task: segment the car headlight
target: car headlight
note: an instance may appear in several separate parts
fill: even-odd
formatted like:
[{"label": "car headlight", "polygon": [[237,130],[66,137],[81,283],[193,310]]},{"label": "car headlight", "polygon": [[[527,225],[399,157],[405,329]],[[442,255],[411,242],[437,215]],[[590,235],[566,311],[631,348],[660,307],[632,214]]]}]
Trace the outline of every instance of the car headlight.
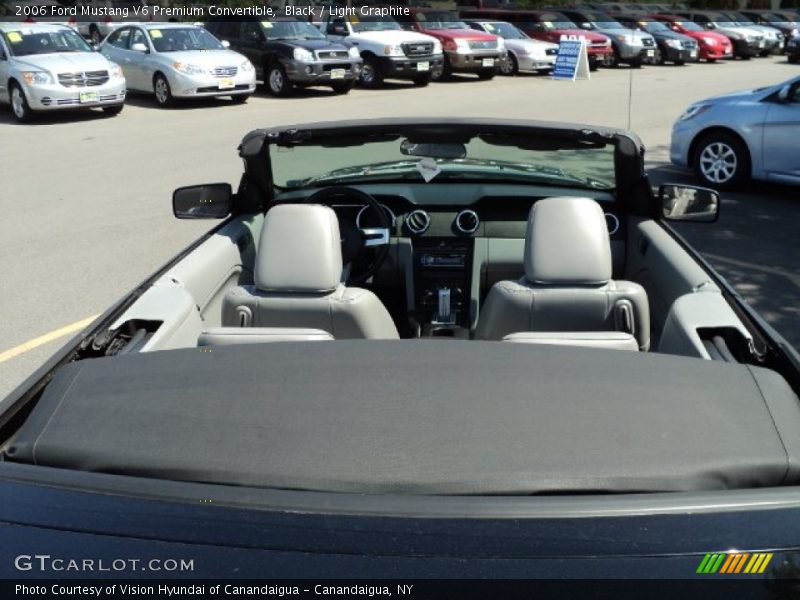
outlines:
[{"label": "car headlight", "polygon": [[471,51],[469,43],[466,39],[457,38],[455,40],[456,48],[457,52],[462,53],[468,53]]},{"label": "car headlight", "polygon": [[747,35],[746,34],[745,39],[747,42],[753,42],[757,40],[757,37],[753,35]]},{"label": "car headlight", "polygon": [[359,49],[354,46],[349,48],[348,53],[351,58],[359,58],[360,56]]},{"label": "car headlight", "polygon": [[671,40],[673,39],[665,41],[667,42],[665,43],[672,48],[680,49],[682,48],[682,44],[680,40]]},{"label": "car headlight", "polygon": [[293,49],[293,59],[302,62],[314,62],[314,56],[312,52],[304,48],[297,48]]},{"label": "car headlight", "polygon": [[619,34],[612,36],[617,40],[622,42],[626,42],[629,40],[628,36],[627,36],[623,34]]},{"label": "car headlight", "polygon": [[800,36],[800,30],[796,29],[794,29],[789,32],[789,37],[792,38],[797,37],[799,34]]},{"label": "car headlight", "polygon": [[21,73],[24,80],[29,84],[47,84],[52,82],[52,78],[47,72],[41,71],[26,71]]},{"label": "car headlight", "polygon": [[404,53],[400,44],[392,44],[390,45],[386,45],[383,50],[385,55],[390,56],[403,55]]},{"label": "car headlight", "polygon": [[123,77],[123,73],[121,67],[118,65],[114,64],[109,70],[109,74],[111,79],[119,78]]},{"label": "car headlight", "polygon": [[245,60],[240,66],[239,69],[243,72],[247,73],[252,71],[254,70],[254,66],[252,64],[249,60]]},{"label": "car headlight", "polygon": [[189,75],[199,75],[205,73],[205,69],[197,65],[186,63],[177,62],[173,62],[172,67],[176,70],[182,73]]},{"label": "car headlight", "polygon": [[680,121],[684,121],[690,119],[699,115],[708,110],[712,106],[702,104],[698,104],[689,106],[678,119]]},{"label": "car headlight", "polygon": [[441,54],[443,51],[442,44],[438,41],[440,40],[434,40],[433,50],[433,54]]},{"label": "car headlight", "polygon": [[703,37],[702,40],[706,45],[713,46],[717,45],[718,41],[714,38],[707,37]]}]

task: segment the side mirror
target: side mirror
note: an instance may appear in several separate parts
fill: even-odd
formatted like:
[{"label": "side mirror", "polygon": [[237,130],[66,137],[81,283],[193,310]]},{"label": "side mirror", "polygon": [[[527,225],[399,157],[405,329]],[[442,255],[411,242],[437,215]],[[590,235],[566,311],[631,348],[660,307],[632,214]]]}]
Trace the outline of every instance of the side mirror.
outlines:
[{"label": "side mirror", "polygon": [[138,52],[144,53],[148,53],[148,49],[146,45],[143,43],[136,43],[131,46],[131,50]]},{"label": "side mirror", "polygon": [[332,31],[333,35],[347,36],[349,33],[345,25],[337,24],[332,26]]},{"label": "side mirror", "polygon": [[580,28],[587,30],[591,30],[593,28],[591,23],[587,22],[584,22],[580,24]]},{"label": "side mirror", "polygon": [[92,47],[93,51],[98,52],[100,51],[100,45],[98,44],[93,44]]},{"label": "side mirror", "polygon": [[230,47],[230,42],[226,40],[222,40],[221,43],[224,48],[229,49]]},{"label": "side mirror", "polygon": [[713,23],[708,23],[705,25],[706,29],[712,30],[716,28],[716,25]]},{"label": "side mirror", "polygon": [[673,221],[714,222],[718,219],[721,201],[718,192],[710,189],[678,184],[664,184],[659,187],[659,197],[661,208],[661,215],[664,220]]},{"label": "side mirror", "polygon": [[220,219],[230,215],[232,208],[232,189],[229,183],[216,183],[178,188],[173,193],[173,215],[179,219]]}]

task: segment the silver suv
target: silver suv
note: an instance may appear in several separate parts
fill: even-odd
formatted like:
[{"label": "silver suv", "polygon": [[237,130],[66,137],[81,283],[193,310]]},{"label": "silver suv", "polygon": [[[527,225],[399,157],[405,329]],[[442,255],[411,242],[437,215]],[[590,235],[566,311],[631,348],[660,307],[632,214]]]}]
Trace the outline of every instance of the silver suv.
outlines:
[{"label": "silver suv", "polygon": [[54,110],[72,108],[102,107],[106,113],[117,114],[122,110],[126,92],[126,83],[120,67],[93,50],[73,29],[62,25],[42,23],[0,23],[0,102],[10,103],[15,118],[22,122],[29,120],[35,111]]}]

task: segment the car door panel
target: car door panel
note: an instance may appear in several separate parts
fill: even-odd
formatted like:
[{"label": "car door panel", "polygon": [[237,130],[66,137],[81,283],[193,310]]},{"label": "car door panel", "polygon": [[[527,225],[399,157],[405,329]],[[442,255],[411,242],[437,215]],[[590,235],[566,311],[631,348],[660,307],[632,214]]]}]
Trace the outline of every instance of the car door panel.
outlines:
[{"label": "car door panel", "polygon": [[794,94],[790,101],[772,103],[766,113],[763,140],[763,168],[769,178],[790,178],[800,180],[800,153],[797,149],[800,138],[800,85],[794,89]]},{"label": "car door panel", "polygon": [[0,101],[7,102],[9,101],[8,95],[7,82],[9,78],[10,64],[11,58],[2,40],[0,40]]}]

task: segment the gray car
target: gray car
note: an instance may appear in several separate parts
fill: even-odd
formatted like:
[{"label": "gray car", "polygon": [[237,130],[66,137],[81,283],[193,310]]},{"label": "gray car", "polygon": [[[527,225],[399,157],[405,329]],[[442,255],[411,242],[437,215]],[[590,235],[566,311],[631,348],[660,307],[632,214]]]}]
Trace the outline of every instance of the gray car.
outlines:
[{"label": "gray car", "polygon": [[611,61],[614,66],[624,63],[634,67],[639,67],[645,62],[655,62],[657,45],[654,37],[645,31],[628,28],[624,25],[606,13],[600,11],[580,10],[569,9],[559,11],[576,23],[583,29],[600,33],[609,37],[614,50]]},{"label": "gray car", "polygon": [[777,85],[709,98],[690,105],[673,125],[670,156],[672,162],[678,166],[692,167],[705,184],[720,188],[732,188],[751,178],[800,185],[800,153],[797,148],[800,137],[800,76]]}]

